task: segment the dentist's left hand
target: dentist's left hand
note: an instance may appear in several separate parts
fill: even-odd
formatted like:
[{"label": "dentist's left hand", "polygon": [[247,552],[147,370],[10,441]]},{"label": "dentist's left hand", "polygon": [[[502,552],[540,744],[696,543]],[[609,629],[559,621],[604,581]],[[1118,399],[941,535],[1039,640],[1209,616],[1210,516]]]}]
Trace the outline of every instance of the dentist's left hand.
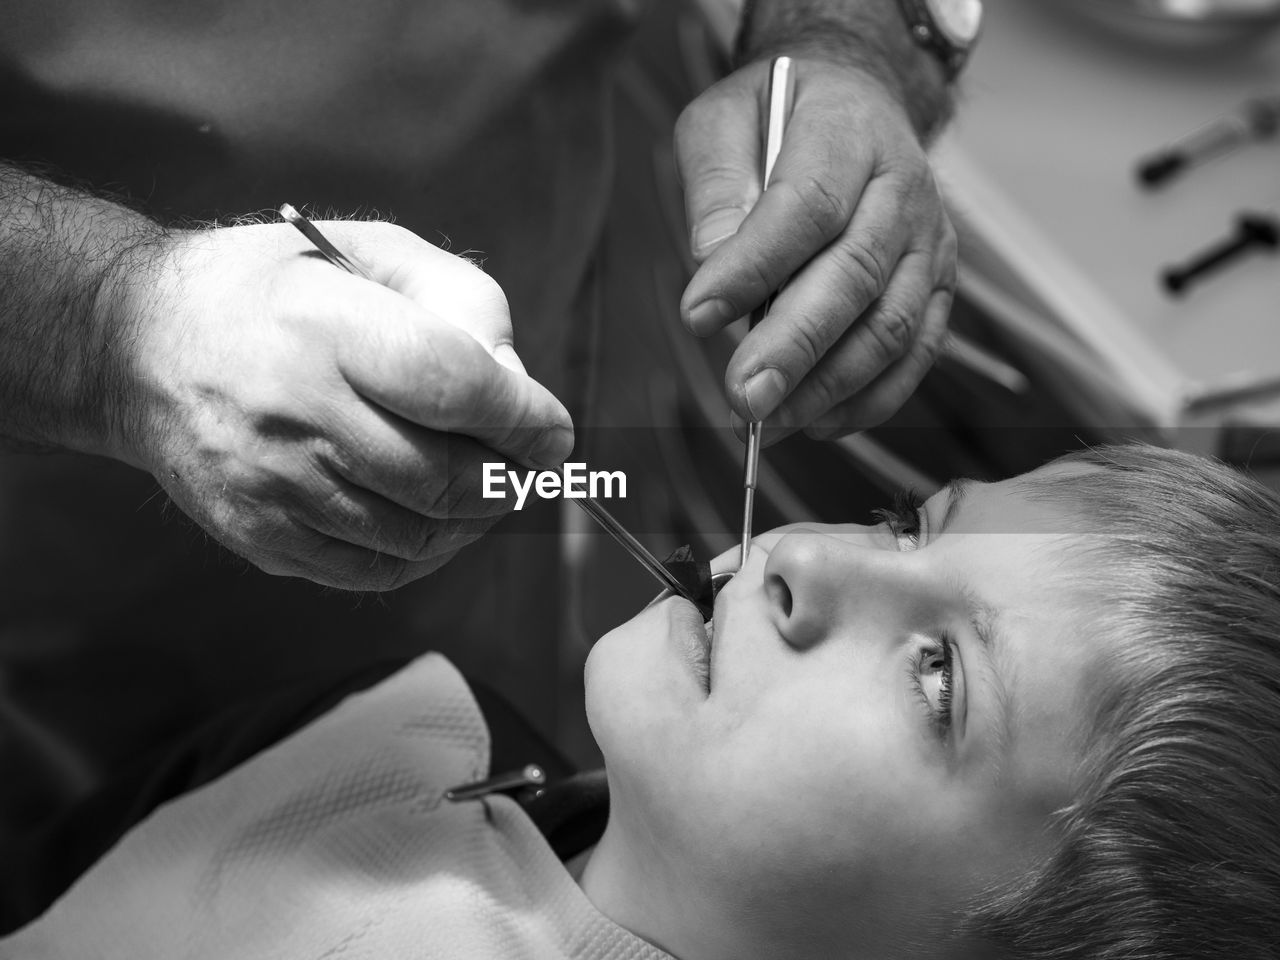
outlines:
[{"label": "dentist's left hand", "polygon": [[752,62],[705,92],[682,113],[676,132],[677,161],[684,187],[691,248],[700,266],[685,291],[681,307],[686,326],[705,337],[754,309],[781,285],[768,318],[745,337],[726,369],[725,386],[732,410],[744,420],[765,419],[767,441],[801,428],[825,438],[872,426],[890,417],[918,385],[942,346],[956,280],[956,241],[922,144],[901,98],[873,73],[819,54],[799,52],[793,57],[796,82],[794,106],[768,191],[760,193],[761,132],[766,126],[770,60]]}]

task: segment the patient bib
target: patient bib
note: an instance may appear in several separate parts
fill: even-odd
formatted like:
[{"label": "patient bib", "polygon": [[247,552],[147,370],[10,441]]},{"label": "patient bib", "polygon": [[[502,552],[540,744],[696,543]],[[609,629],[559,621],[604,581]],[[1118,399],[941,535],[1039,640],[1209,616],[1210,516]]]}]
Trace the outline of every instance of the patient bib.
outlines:
[{"label": "patient bib", "polygon": [[454,804],[442,799],[446,788],[487,776],[489,741],[481,714],[461,676],[443,657],[428,654],[373,689],[351,697],[327,715],[222,778],[159,809],[128,834],[41,918],[0,944],[0,958],[118,958],[122,960],[197,958],[397,958],[618,958],[658,960],[669,956],[621,928],[595,910],[517,803],[502,795]]}]

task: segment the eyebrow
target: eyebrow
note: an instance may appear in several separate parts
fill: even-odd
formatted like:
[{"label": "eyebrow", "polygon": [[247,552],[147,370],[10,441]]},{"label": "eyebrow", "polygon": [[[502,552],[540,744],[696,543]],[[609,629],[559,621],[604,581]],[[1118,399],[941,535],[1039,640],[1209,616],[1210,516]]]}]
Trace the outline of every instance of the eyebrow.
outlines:
[{"label": "eyebrow", "polygon": [[1000,761],[1007,755],[1012,740],[1012,701],[998,664],[1002,652],[1008,649],[999,627],[1000,611],[992,604],[978,596],[969,585],[960,585],[960,592],[969,614],[969,625],[978,639],[991,681],[990,686],[995,706],[995,748],[997,763],[995,778],[1000,779]]},{"label": "eyebrow", "polygon": [[957,514],[974,481],[963,478],[956,478],[948,482],[944,489],[947,499],[947,506],[937,532],[938,536],[944,533]]}]

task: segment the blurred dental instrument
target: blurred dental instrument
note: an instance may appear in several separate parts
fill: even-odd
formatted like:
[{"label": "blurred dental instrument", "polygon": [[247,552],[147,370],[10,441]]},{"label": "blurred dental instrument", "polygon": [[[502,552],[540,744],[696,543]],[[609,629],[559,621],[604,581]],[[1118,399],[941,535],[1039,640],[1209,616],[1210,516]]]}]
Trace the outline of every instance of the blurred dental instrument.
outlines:
[{"label": "blurred dental instrument", "polygon": [[1137,173],[1139,181],[1146,187],[1155,188],[1188,168],[1229,152],[1247,143],[1269,139],[1280,131],[1280,93],[1247,100],[1232,113],[1222,116],[1179,139],[1139,162]]},{"label": "blurred dental instrument", "polygon": [[948,337],[942,352],[943,357],[981,377],[1002,387],[1010,393],[1016,395],[1026,394],[1030,388],[1029,380],[1021,371],[964,337],[953,332]]},{"label": "blurred dental instrument", "polygon": [[1181,295],[1192,282],[1253,250],[1275,252],[1280,246],[1280,218],[1263,213],[1247,213],[1238,216],[1234,235],[1223,240],[1204,251],[1185,264],[1166,268],[1162,274],[1162,281],[1168,292],[1174,295]]},{"label": "blurred dental instrument", "polygon": [[[792,60],[788,57],[777,57],[772,64],[768,102],[769,104],[761,184],[762,192],[768,188],[774,165],[780,152],[785,128],[794,100],[795,81]],[[753,520],[763,423],[754,419],[749,425],[744,461],[744,510],[739,565],[740,570],[746,566],[753,534]],[[769,312],[774,297],[770,296],[751,314],[748,327],[755,327]]]},{"label": "blurred dental instrument", "polygon": [[652,575],[666,588],[696,604],[702,604],[703,600],[674,576],[668,568],[651,553],[596,500],[589,497],[572,499],[625,549]]},{"label": "blurred dental instrument", "polygon": [[[703,600],[679,580],[596,500],[590,497],[568,498],[577,504],[598,523],[635,559],[666,588],[696,604],[702,604]],[[352,274],[371,281],[373,277],[360,263],[340,250],[306,217],[286,202],[279,209],[280,216],[294,226],[334,265]]]}]

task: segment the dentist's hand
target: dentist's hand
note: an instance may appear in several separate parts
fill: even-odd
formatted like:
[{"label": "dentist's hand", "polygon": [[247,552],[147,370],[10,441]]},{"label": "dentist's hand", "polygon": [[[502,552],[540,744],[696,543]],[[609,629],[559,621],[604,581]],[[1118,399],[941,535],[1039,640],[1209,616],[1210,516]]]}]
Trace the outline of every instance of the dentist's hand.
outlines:
[{"label": "dentist's hand", "polygon": [[114,379],[111,453],[152,473],[176,503],[219,541],[264,570],[350,589],[388,590],[433,571],[505,513],[511,501],[482,498],[482,462],[505,459],[530,466],[558,467],[573,446],[572,422],[560,402],[526,374],[512,347],[509,311],[500,287],[476,267],[386,223],[327,222],[320,229],[371,269],[376,284],[350,275],[319,257],[293,227],[281,224],[183,232],[173,236],[151,266],[126,278],[111,306],[123,335]]},{"label": "dentist's hand", "polygon": [[745,420],[765,418],[768,440],[807,426],[811,435],[827,438],[872,426],[891,416],[914,390],[942,347],[956,279],[956,240],[923,149],[905,109],[874,74],[823,58],[796,56],[795,102],[769,189],[761,195],[761,132],[766,125],[770,60],[752,62],[705,92],[686,109],[676,127],[676,148],[694,256],[701,265],[682,298],[682,316],[692,332],[705,337],[749,312],[785,283],[766,319],[744,339],[726,369],[725,387],[734,412]]}]

